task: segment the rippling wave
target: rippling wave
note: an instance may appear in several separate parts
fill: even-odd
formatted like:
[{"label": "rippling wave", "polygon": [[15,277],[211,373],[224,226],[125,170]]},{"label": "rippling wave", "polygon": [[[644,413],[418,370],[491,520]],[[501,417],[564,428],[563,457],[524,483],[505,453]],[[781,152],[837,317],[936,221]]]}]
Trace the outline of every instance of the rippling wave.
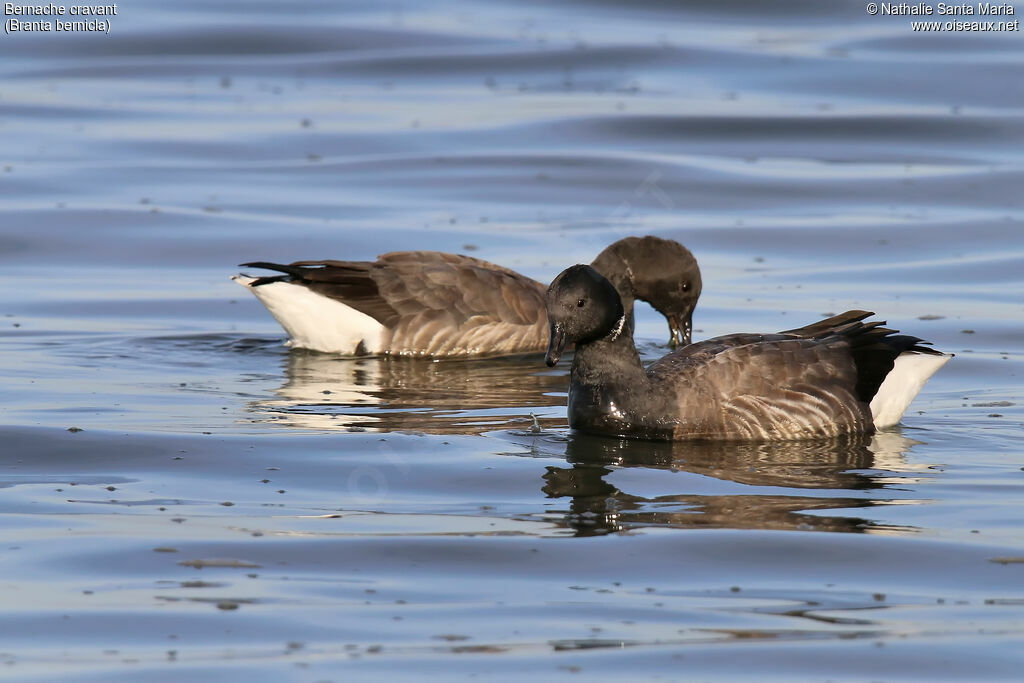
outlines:
[{"label": "rippling wave", "polygon": [[[3,670],[21,679],[132,680],[181,676],[254,680],[505,676],[742,679],[769,672],[779,678],[1018,679],[1021,671],[1021,360],[1024,356],[1024,218],[1018,189],[1024,179],[1024,47],[1017,34],[915,34],[907,17],[868,16],[861,0],[766,2],[559,0],[552,2],[220,2],[121,3],[109,35],[18,33],[0,39],[0,413],[5,604]],[[786,329],[850,308],[864,308],[958,356],[927,385],[895,433],[817,444],[648,444],[571,435],[565,423],[566,370],[548,371],[537,358],[432,362],[340,358],[284,349],[282,331],[255,300],[228,280],[238,262],[322,258],[366,259],[399,248],[471,253],[545,281],[626,234],[649,233],[681,240],[696,253],[705,279],[694,336]],[[664,321],[640,305],[636,335],[645,361],[665,353]]]}]

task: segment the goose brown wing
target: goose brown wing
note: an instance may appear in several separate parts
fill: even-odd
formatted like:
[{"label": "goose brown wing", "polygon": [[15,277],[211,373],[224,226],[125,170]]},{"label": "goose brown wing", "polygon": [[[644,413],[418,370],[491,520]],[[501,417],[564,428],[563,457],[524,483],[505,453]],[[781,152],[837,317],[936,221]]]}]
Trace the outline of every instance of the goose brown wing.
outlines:
[{"label": "goose brown wing", "polygon": [[789,334],[738,334],[713,339],[690,346],[666,357],[648,369],[648,375],[662,386],[674,388],[678,396],[681,436],[696,434],[713,438],[750,439],[788,439],[833,436],[844,433],[870,430],[871,418],[869,408],[856,396],[857,370],[846,339],[834,336],[822,339],[808,339]]},{"label": "goose brown wing", "polygon": [[383,297],[402,314],[414,313],[419,308],[448,311],[459,326],[473,319],[517,325],[532,324],[544,315],[544,285],[509,269],[476,258],[441,252],[395,252],[381,255],[372,274]]},{"label": "goose brown wing", "polygon": [[340,301],[380,321],[392,334],[388,350],[394,353],[441,355],[469,353],[502,353],[543,349],[545,341],[544,285],[508,269],[476,258],[445,253],[421,252],[394,252],[381,255],[376,262],[302,261],[291,264],[289,273],[313,291]]}]

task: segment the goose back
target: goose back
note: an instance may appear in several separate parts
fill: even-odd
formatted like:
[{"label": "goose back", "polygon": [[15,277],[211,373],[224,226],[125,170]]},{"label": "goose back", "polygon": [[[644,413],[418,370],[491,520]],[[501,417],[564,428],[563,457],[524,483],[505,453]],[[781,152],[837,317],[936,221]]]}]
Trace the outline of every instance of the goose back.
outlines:
[{"label": "goose back", "polygon": [[546,343],[543,284],[515,272],[479,259],[440,252],[419,251],[385,253],[375,262],[352,262],[332,260],[296,262],[287,266],[262,262],[243,265],[283,270],[291,279],[290,284],[303,287],[328,299],[340,302],[378,321],[383,327],[378,344],[366,352],[432,356],[479,355],[542,351]]}]

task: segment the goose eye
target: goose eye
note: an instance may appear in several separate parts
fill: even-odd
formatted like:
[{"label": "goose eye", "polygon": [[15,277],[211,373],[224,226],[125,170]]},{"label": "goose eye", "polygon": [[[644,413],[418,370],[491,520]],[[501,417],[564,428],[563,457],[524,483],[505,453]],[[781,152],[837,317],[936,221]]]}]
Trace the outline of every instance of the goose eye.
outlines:
[{"label": "goose eye", "polygon": [[691,284],[688,282],[684,282],[682,286],[682,290],[685,292],[690,290]]},{"label": "goose eye", "polygon": [[583,307],[585,304],[587,302],[583,299],[579,299],[577,302],[577,307]]}]

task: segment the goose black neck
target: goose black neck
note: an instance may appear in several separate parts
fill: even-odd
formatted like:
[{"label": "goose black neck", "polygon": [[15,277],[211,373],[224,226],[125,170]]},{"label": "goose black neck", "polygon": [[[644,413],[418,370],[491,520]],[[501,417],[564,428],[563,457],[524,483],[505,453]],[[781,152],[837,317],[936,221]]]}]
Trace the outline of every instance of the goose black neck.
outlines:
[{"label": "goose black neck", "polygon": [[572,382],[584,385],[607,387],[638,385],[648,380],[633,340],[631,327],[629,323],[631,313],[624,313],[613,330],[607,336],[585,343],[577,343],[572,364],[571,377]]}]

